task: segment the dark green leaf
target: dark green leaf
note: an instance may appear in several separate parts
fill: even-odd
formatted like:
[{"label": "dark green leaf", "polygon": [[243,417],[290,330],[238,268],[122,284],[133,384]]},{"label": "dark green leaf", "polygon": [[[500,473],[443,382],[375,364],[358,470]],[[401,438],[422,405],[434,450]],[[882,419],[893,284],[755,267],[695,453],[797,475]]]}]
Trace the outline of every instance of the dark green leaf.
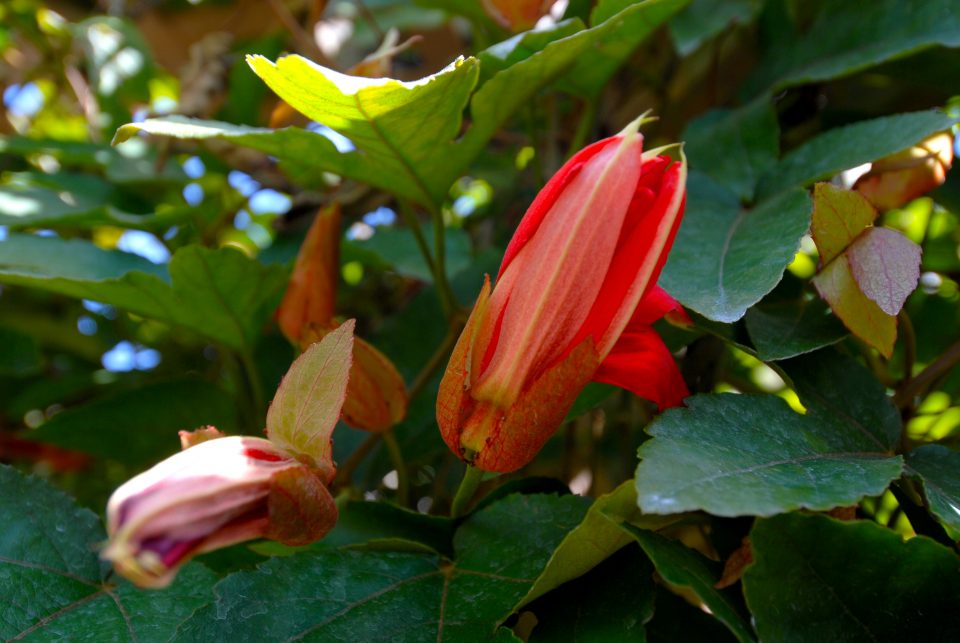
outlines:
[{"label": "dark green leaf", "polygon": [[761,98],[746,106],[735,110],[719,109],[711,111],[690,123],[683,135],[691,168],[706,175],[735,192],[740,199],[748,201],[753,197],[755,186],[761,175],[776,163],[779,155],[779,128],[775,113],[768,99]]},{"label": "dark green leaf", "polygon": [[147,466],[178,451],[180,447],[177,432],[212,425],[227,433],[235,430],[238,424],[236,404],[231,396],[207,381],[190,378],[146,386],[97,399],[88,404],[60,412],[47,422],[27,434],[30,439],[97,456],[124,462],[134,468]]},{"label": "dark green leaf", "polygon": [[778,164],[762,177],[758,190],[759,196],[764,197],[830,177],[842,171],[889,155],[910,147],[936,133],[947,129],[954,123],[954,119],[937,110],[929,110],[882,117],[832,129],[816,137],[784,156]]},{"label": "dark green leaf", "polygon": [[622,527],[636,540],[653,563],[661,577],[670,584],[691,588],[717,618],[724,623],[740,642],[756,640],[753,631],[744,615],[745,611],[734,592],[727,590],[718,590],[714,586],[721,577],[722,566],[680,543],[653,532],[626,524]]},{"label": "dark green leaf", "polygon": [[686,56],[692,53],[705,42],[720,33],[731,24],[745,24],[751,21],[763,4],[761,0],[695,0],[670,22],[670,31],[676,47],[681,56]]},{"label": "dark green leaf", "polygon": [[[369,239],[363,240],[344,241],[344,245],[352,246],[347,252],[368,253],[376,258],[377,262],[386,265],[400,274],[428,282],[433,282],[433,276],[418,246],[413,231],[404,227],[380,227]],[[455,274],[470,264],[471,244],[469,236],[461,229],[446,228],[445,233],[445,260],[448,274]],[[432,232],[424,226],[423,233],[427,238],[431,238]]]},{"label": "dark green leaf", "polygon": [[863,366],[855,360],[828,349],[797,357],[779,364],[791,379],[802,402],[807,409],[807,418],[824,423],[841,421],[860,436],[859,440],[875,449],[893,452],[901,435],[902,424],[898,410],[887,395],[885,387]]},{"label": "dark green leaf", "polygon": [[928,506],[941,522],[955,530],[960,531],[960,453],[939,445],[924,445],[906,454],[906,465],[905,470],[908,475],[919,477],[923,486]]},{"label": "dark green leaf", "polygon": [[748,310],[746,316],[746,326],[757,351],[757,356],[764,361],[780,360],[806,353],[834,344],[844,338],[848,333],[842,324],[819,299],[788,301],[757,305]]},{"label": "dark green leaf", "polygon": [[451,563],[425,553],[323,550],[270,560],[254,572],[239,572],[218,583],[216,603],[198,611],[178,632],[180,640],[248,640],[255,631],[257,638],[272,640],[302,639],[315,641],[387,639],[398,641],[444,640],[459,641],[487,640],[494,634],[497,623],[506,617],[531,585],[566,532],[580,521],[586,508],[579,497],[514,495],[470,515],[454,536],[455,559]]},{"label": "dark green leaf", "polygon": [[718,620],[669,591],[659,590],[655,596],[654,617],[646,626],[648,643],[675,643],[679,641],[686,643],[716,643],[737,640]]},{"label": "dark green leaf", "polygon": [[633,481],[626,481],[613,491],[598,498],[591,506],[582,523],[570,532],[559,545],[545,568],[521,603],[525,604],[558,586],[589,571],[606,558],[630,542],[630,537],[619,527],[622,522],[629,522],[651,528],[659,528],[676,521],[675,517],[641,516],[637,508],[636,493]]},{"label": "dark green leaf", "polygon": [[810,418],[796,413],[779,397],[724,394],[688,397],[686,408],[668,410],[647,430],[653,437],[639,449],[641,461],[637,470],[638,505],[646,513],[671,513],[701,509],[720,516],[769,515],[801,508],[820,510],[855,503],[865,496],[880,494],[901,472],[902,458],[891,455],[877,445],[872,436],[860,434],[859,428],[837,417]]},{"label": "dark green leaf", "polygon": [[840,522],[821,516],[791,514],[758,521],[751,534],[754,562],[743,575],[744,592],[762,639],[771,641],[908,640],[950,641],[960,637],[960,615],[955,608],[960,601],[960,558],[946,548],[926,538],[917,537],[904,542],[898,534],[868,521]]},{"label": "dark green leaf", "polygon": [[0,242],[0,282],[24,285],[110,304],[143,316],[183,326],[235,349],[243,349],[251,344],[269,315],[285,284],[286,276],[282,268],[264,266],[232,249],[213,250],[195,246],[187,246],[176,253],[169,264],[169,278],[165,268],[130,254],[100,249],[85,241],[40,237],[20,234]]},{"label": "dark green leaf", "polygon": [[691,172],[688,179],[688,194],[684,218],[660,281],[664,288],[685,305],[713,320],[731,323],[740,319],[749,308],[775,287],[798,250],[801,238],[809,228],[811,208],[809,196],[803,190],[793,190],[763,202],[752,209],[742,209],[735,194],[702,174]]},{"label": "dark green leaf", "polygon": [[655,588],[652,564],[635,545],[622,550],[594,568],[586,575],[555,590],[528,608],[537,616],[537,622],[529,641],[595,641],[642,642],[646,640],[644,625],[653,615]]},{"label": "dark green leaf", "polygon": [[621,66],[647,37],[685,6],[690,0],[647,0],[641,3],[630,0],[600,0],[592,10],[590,23],[602,36],[578,61],[564,80],[563,87],[588,97],[596,97],[603,89]]},{"label": "dark green leaf", "polygon": [[0,375],[15,376],[23,376],[35,373],[43,367],[43,359],[38,342],[31,336],[6,328],[0,327]]},{"label": "dark green leaf", "polygon": [[202,566],[194,563],[184,568],[172,586],[162,591],[142,591],[121,580],[107,578],[108,567],[97,558],[97,551],[105,537],[98,518],[90,511],[78,508],[70,498],[34,477],[28,477],[0,464],[0,515],[5,523],[0,538],[0,584],[4,589],[4,598],[0,605],[0,635],[4,640],[165,641],[171,637],[178,624],[210,598],[215,576]]},{"label": "dark green leaf", "polygon": [[844,0],[829,0],[823,3],[816,17],[803,34],[793,37],[785,35],[761,59],[761,65],[745,87],[745,93],[752,96],[762,91],[776,91],[786,87],[845,76],[895,58],[905,56],[935,45],[960,46],[960,15],[953,0],[875,0],[867,6]]}]

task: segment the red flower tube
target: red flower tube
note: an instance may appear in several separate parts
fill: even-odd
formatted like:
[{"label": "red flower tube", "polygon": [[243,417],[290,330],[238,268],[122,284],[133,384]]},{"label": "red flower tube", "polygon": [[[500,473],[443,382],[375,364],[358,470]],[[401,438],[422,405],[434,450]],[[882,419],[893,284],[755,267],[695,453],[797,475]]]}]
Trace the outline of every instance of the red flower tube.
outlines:
[{"label": "red flower tube", "polygon": [[528,209],[506,251],[493,291],[486,282],[452,356],[438,394],[437,418],[444,440],[457,455],[483,470],[503,472],[516,470],[530,461],[563,420],[583,386],[592,379],[621,386],[663,408],[679,404],[688,393],[671,354],[650,325],[665,314],[683,309],[655,284],[681,221],[685,197],[686,165],[661,154],[664,148],[643,153],[640,117],[619,134],[582,149],[553,176]]}]

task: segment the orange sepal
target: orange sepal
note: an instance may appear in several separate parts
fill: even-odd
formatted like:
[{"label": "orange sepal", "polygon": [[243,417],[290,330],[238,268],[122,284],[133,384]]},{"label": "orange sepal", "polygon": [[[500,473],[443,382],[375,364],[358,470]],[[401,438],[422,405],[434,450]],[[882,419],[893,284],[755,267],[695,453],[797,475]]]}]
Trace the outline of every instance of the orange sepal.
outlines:
[{"label": "orange sepal", "polygon": [[563,360],[545,370],[519,397],[508,409],[501,409],[491,404],[480,402],[463,427],[460,437],[460,447],[455,451],[461,454],[464,447],[476,452],[472,464],[482,470],[505,473],[515,471],[530,462],[562,423],[580,392],[592,377],[598,366],[598,357],[591,338],[582,342]]},{"label": "orange sepal", "polygon": [[930,138],[916,146],[874,162],[869,172],[857,181],[854,188],[870,201],[873,206],[882,211],[898,208],[936,188],[946,180],[946,174],[951,166],[953,158],[953,137],[947,133],[941,133]]},{"label": "orange sepal", "polygon": [[468,320],[453,351],[438,390],[436,405],[436,415],[441,434],[445,442],[454,453],[461,454],[460,432],[464,422],[470,414],[475,404],[469,393],[472,356],[477,333],[486,314],[491,290],[489,277],[485,277],[483,286]]},{"label": "orange sepal", "polygon": [[304,240],[297,257],[286,292],[276,314],[277,321],[284,335],[295,344],[301,343],[304,330],[308,324],[328,324],[333,318],[339,269],[339,256],[341,213],[339,204],[335,202],[319,210]]},{"label": "orange sepal", "polygon": [[306,467],[298,467],[279,472],[272,478],[267,502],[268,522],[264,536],[290,546],[300,546],[309,544],[323,538],[336,524],[338,516],[338,509],[330,492],[314,471]]}]

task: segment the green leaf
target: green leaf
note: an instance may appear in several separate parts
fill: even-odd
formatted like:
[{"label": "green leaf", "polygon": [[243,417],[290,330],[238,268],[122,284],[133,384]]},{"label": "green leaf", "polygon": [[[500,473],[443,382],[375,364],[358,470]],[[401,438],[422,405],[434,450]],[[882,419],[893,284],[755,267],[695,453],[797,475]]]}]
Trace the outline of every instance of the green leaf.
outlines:
[{"label": "green leaf", "polygon": [[183,220],[195,216],[195,208],[184,206],[167,207],[156,213],[138,214],[126,212],[115,204],[121,200],[121,193],[110,183],[92,175],[61,172],[50,175],[40,173],[25,172],[8,174],[6,182],[0,185],[0,224],[13,229],[44,227],[90,227],[100,225],[110,225],[126,228],[153,230],[162,230]]},{"label": "green leaf", "polygon": [[[67,141],[10,136],[0,140],[0,153],[29,157],[37,155],[51,156],[65,167],[88,172],[102,173],[110,185],[137,188],[159,184],[182,184],[189,180],[176,159],[169,159],[164,163],[158,157],[156,151],[137,141],[133,143],[116,147],[85,142]],[[62,171],[46,177],[51,180],[58,180],[61,175],[71,173]]]},{"label": "green leaf", "polygon": [[423,199],[421,190],[402,174],[384,173],[378,162],[357,151],[340,152],[329,138],[319,133],[295,127],[275,130],[179,116],[149,119],[142,122],[126,124],[117,130],[114,139],[115,144],[126,141],[141,131],[149,134],[199,140],[222,138],[278,158],[280,167],[295,181],[304,185],[325,185],[324,172],[330,172],[374,186],[412,200]]},{"label": "green leaf", "polygon": [[444,556],[453,557],[454,521],[446,517],[423,514],[383,502],[371,502],[349,501],[340,510],[337,525],[325,538],[321,543],[326,546],[338,546],[403,541],[419,543]]},{"label": "green leaf", "polygon": [[828,183],[817,183],[813,189],[814,205],[811,227],[811,234],[819,252],[822,265],[826,265],[845,250],[877,217],[877,212],[867,199],[854,190],[846,190]]},{"label": "green leaf", "polygon": [[904,542],[898,534],[869,521],[839,522],[822,516],[791,514],[758,521],[750,535],[754,562],[743,575],[744,592],[761,639],[773,641],[906,640],[955,640],[960,638],[960,615],[955,608],[960,601],[960,558],[946,548],[926,538],[917,537]]},{"label": "green leaf", "polygon": [[854,504],[866,495],[878,495],[901,473],[902,459],[879,447],[872,435],[861,433],[862,427],[825,413],[815,418],[796,414],[780,397],[723,394],[688,397],[686,408],[671,409],[655,420],[647,431],[654,437],[640,447],[637,474],[638,504],[645,513],[672,513],[701,509],[719,516],[770,515],[801,508],[821,510]]},{"label": "green leaf", "polygon": [[336,471],[333,463],[331,438],[345,399],[348,379],[352,362],[354,320],[348,320],[310,347],[295,360],[281,382],[271,403],[266,417],[266,430],[270,440],[298,458],[305,458],[314,466],[329,470],[331,476]]},{"label": "green leaf", "polygon": [[210,424],[228,433],[239,425],[235,400],[220,388],[204,380],[186,378],[143,387],[97,398],[88,404],[64,410],[28,434],[29,439],[123,462],[133,468],[144,467],[178,451],[180,446],[176,433],[180,430],[193,430]]},{"label": "green leaf", "polygon": [[[637,546],[632,546],[612,555],[609,559],[599,564],[584,576],[555,590],[528,608],[536,615],[537,622],[529,641],[609,641],[642,643],[647,639],[644,626],[653,616],[656,591],[653,579],[653,567]],[[629,537],[617,528],[630,541]]]},{"label": "green leaf", "polygon": [[960,453],[940,445],[923,445],[907,454],[905,471],[908,475],[919,478],[923,487],[929,509],[940,521],[954,530],[960,531]]},{"label": "green leaf", "polygon": [[623,483],[613,491],[596,499],[581,523],[567,535],[556,549],[546,567],[521,602],[521,606],[531,601],[570,580],[579,577],[595,567],[605,559],[629,543],[631,539],[619,526],[623,522],[639,523],[651,529],[660,528],[677,520],[673,517],[665,518],[661,516],[641,516],[637,508],[635,484],[631,480]]},{"label": "green leaf", "polygon": [[600,0],[592,10],[590,23],[593,28],[601,27],[602,37],[578,60],[564,80],[563,87],[575,93],[595,99],[617,71],[643,41],[687,4],[690,0],[646,0],[642,2],[631,0]]},{"label": "green leaf", "polygon": [[757,351],[758,358],[764,361],[772,361],[785,359],[813,351],[836,343],[848,335],[843,325],[819,299],[805,300],[797,300],[758,304],[747,311],[745,320],[747,329]]},{"label": "green leaf", "polygon": [[822,350],[779,363],[781,367],[792,381],[797,393],[807,410],[807,417],[818,422],[842,421],[861,438],[864,444],[871,444],[876,449],[892,452],[896,447],[900,437],[902,424],[899,411],[887,394],[885,388],[868,369],[855,360],[834,350]]},{"label": "green leaf", "polygon": [[166,641],[172,636],[178,624],[210,598],[215,575],[195,562],[185,567],[171,586],[163,591],[140,591],[122,579],[108,578],[109,568],[99,560],[96,552],[106,538],[98,518],[92,512],[77,507],[73,500],[37,478],[25,476],[9,467],[0,465],[0,516],[4,516],[4,528],[0,538],[0,584],[4,589],[4,599],[0,604],[0,637],[5,640]]},{"label": "green leaf", "polygon": [[[344,240],[345,253],[354,252],[368,257],[391,268],[399,274],[418,279],[425,282],[433,282],[433,276],[418,246],[413,232],[407,227],[379,227],[368,240]],[[445,235],[445,261],[448,274],[455,274],[469,265],[472,250],[470,236],[463,229],[447,228],[443,231]],[[429,238],[432,233],[425,225],[422,233]]]},{"label": "green leaf", "polygon": [[684,218],[659,283],[683,304],[715,321],[732,322],[741,318],[749,308],[774,288],[793,259],[810,224],[810,203],[808,195],[803,190],[794,190],[763,202],[751,209],[741,209],[737,195],[698,172],[690,172],[687,185],[687,200]]},{"label": "green leaf", "polygon": [[662,590],[655,593],[654,618],[646,625],[647,639],[651,643],[673,643],[679,641],[686,643],[716,643],[737,640],[720,621],[671,592]]},{"label": "green leaf", "polygon": [[321,134],[291,127],[276,131],[173,116],[125,125],[118,130],[114,142],[123,142],[139,131],[182,138],[224,138],[280,158],[280,164],[293,180],[306,184],[322,182],[322,172],[333,172],[424,204],[439,203],[446,197],[450,186],[463,173],[507,119],[527,103],[543,87],[564,75],[568,90],[594,96],[638,44],[689,0],[654,0],[633,4],[617,0],[603,3],[591,29],[582,29],[577,21],[565,21],[546,33],[520,34],[479,54],[492,70],[469,102],[471,125],[459,141],[452,140],[459,132],[461,115],[478,80],[478,60],[471,58],[460,60],[436,74],[414,82],[349,77],[314,64],[298,56],[288,56],[271,63],[260,57],[251,57],[251,65],[278,94],[299,111],[348,137],[358,149],[342,153]]},{"label": "green leaf", "polygon": [[910,147],[936,133],[947,129],[955,123],[954,119],[937,110],[929,110],[882,117],[828,130],[785,155],[780,162],[762,177],[758,189],[759,197],[765,197],[802,185],[807,185],[819,180],[828,178],[842,171],[895,153]]},{"label": "green leaf", "polygon": [[585,509],[582,498],[573,497],[514,495],[472,514],[459,528],[454,538],[455,560],[447,561],[426,553],[325,550],[272,559],[253,572],[234,573],[216,586],[216,603],[197,611],[178,631],[179,640],[223,640],[247,637],[254,630],[263,639],[352,640],[386,639],[400,641],[443,640],[468,641],[487,640],[528,589],[565,533],[581,520]]},{"label": "green leaf", "polygon": [[196,246],[187,246],[176,252],[169,265],[169,277],[166,269],[131,254],[100,249],[84,241],[15,234],[0,242],[0,282],[27,286],[110,304],[143,316],[186,327],[204,336],[239,350],[251,346],[286,283],[286,274],[283,268],[265,266],[232,249],[213,250]]},{"label": "green leaf", "polygon": [[247,58],[254,71],[286,102],[312,120],[325,125],[350,139],[368,158],[368,162],[382,172],[406,182],[419,193],[419,203],[442,202],[449,185],[432,184],[426,161],[436,157],[436,143],[449,141],[459,132],[462,113],[477,81],[478,67],[476,58],[459,59],[438,73],[413,82],[347,76],[315,64],[296,55],[281,57],[275,64],[258,55]]},{"label": "green leaf", "polygon": [[751,96],[764,92],[775,92],[791,86],[842,77],[896,58],[905,56],[936,45],[960,47],[960,18],[953,0],[875,0],[866,11],[864,6],[842,0],[827,0],[802,34],[779,34],[770,51],[761,56],[761,64],[745,87],[744,94]]},{"label": "green leaf", "polygon": [[40,345],[32,336],[2,327],[0,327],[0,367],[0,376],[24,376],[33,374],[39,371],[43,365],[43,356],[40,351]]},{"label": "green leaf", "polygon": [[722,32],[731,24],[745,24],[751,21],[763,4],[761,0],[695,0],[670,22],[670,32],[678,52],[681,56],[685,57],[692,53],[704,43]]},{"label": "green leaf", "polygon": [[721,577],[722,566],[680,543],[653,532],[625,524],[622,528],[635,539],[653,563],[661,577],[671,585],[691,588],[716,617],[742,642],[755,640],[755,636],[744,614],[745,610],[735,598],[736,594],[728,590],[719,590],[714,587]]},{"label": "green leaf", "polygon": [[[546,29],[540,29],[522,32],[495,44],[479,52],[477,56],[481,63],[479,85],[481,86],[493,76],[524,61],[545,49],[549,45],[555,41],[566,38],[583,30],[585,26],[581,20],[576,19],[562,21]],[[556,57],[548,54],[546,58]]]},{"label": "green leaf", "polygon": [[761,98],[746,106],[735,110],[721,109],[711,110],[689,124],[682,137],[686,144],[685,149],[692,167],[732,190],[742,200],[749,201],[753,197],[755,186],[761,175],[776,163],[779,155],[779,127],[775,113],[768,98]]}]

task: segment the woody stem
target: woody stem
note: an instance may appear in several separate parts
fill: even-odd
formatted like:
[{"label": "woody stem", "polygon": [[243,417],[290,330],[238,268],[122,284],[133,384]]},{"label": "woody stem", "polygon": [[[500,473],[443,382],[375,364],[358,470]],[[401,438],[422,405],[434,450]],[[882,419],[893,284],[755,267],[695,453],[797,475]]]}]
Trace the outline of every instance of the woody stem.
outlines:
[{"label": "woody stem", "polygon": [[467,507],[474,496],[482,480],[483,470],[468,464],[463,478],[451,505],[451,517],[457,518],[463,515]]}]

